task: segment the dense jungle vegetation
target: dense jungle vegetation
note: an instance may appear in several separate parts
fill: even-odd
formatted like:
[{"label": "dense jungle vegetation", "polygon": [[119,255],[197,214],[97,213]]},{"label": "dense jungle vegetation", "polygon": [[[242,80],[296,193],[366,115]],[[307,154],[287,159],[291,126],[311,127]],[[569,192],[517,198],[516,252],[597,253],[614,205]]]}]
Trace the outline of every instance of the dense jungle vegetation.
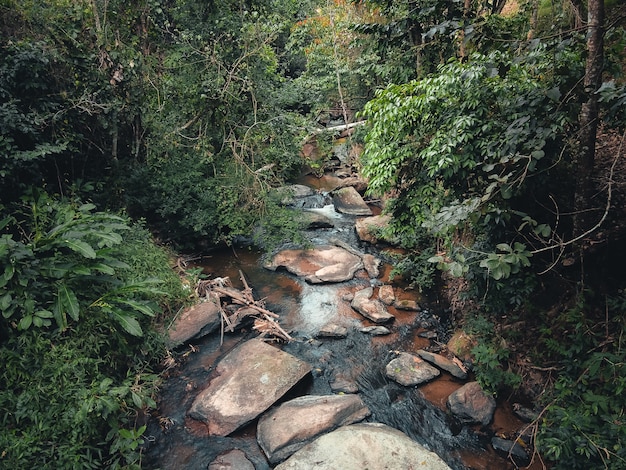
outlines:
[{"label": "dense jungle vegetation", "polygon": [[145,421],[154,407],[162,361],[168,353],[160,330],[191,298],[189,283],[172,269],[172,249],[197,251],[251,237],[268,247],[299,228],[271,191],[300,172],[302,142],[332,117],[346,122],[363,119],[368,122],[350,138],[365,149],[355,167],[369,179],[368,195],[385,198],[393,221],[386,235],[406,249],[397,269],[419,289],[440,289],[447,294],[456,323],[479,339],[474,353],[478,381],[493,393],[524,393],[539,405],[534,444],[542,460],[555,468],[626,468],[626,356],[623,333],[626,309],[624,147],[626,117],[624,5],[612,0],[359,0],[138,0],[0,0],[0,405],[0,468],[140,468]]}]

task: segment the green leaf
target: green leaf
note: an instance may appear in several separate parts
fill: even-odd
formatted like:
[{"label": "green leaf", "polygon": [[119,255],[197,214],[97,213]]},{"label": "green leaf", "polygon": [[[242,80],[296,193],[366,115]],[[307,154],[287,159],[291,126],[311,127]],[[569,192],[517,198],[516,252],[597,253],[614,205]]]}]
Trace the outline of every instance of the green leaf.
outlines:
[{"label": "green leaf", "polygon": [[115,309],[111,309],[110,313],[111,313],[113,317],[120,325],[125,331],[132,335],[138,337],[142,337],[143,333],[138,321],[133,317],[119,310]]},{"label": "green leaf", "polygon": [[100,247],[105,246],[113,246],[121,243],[123,239],[122,236],[117,233],[111,232],[112,233],[104,232],[96,232],[93,234],[102,240],[98,243]]},{"label": "green leaf", "polygon": [[31,315],[26,315],[20,320],[19,325],[19,329],[22,330],[27,330],[31,325],[33,321],[33,316]]},{"label": "green leaf", "polygon": [[82,255],[87,258],[92,259],[96,259],[96,253],[92,247],[87,243],[81,240],[68,239],[63,240],[64,244],[74,251]]},{"label": "green leaf", "polygon": [[156,314],[155,313],[152,308],[144,303],[142,303],[132,300],[118,300],[118,302],[127,305],[136,310],[142,313],[147,316],[152,317]]},{"label": "green leaf", "polygon": [[106,264],[102,263],[98,263],[92,266],[91,265],[91,269],[98,271],[104,274],[113,275],[115,275],[115,270],[110,266]]},{"label": "green leaf", "polygon": [[513,190],[512,185],[508,184],[504,184],[500,189],[500,192],[504,200],[511,198],[513,194]]},{"label": "green leaf", "polygon": [[143,402],[141,398],[136,392],[132,391],[131,390],[131,395],[133,402],[137,408],[142,408],[143,404]]},{"label": "green leaf", "polygon": [[40,318],[45,319],[53,318],[53,313],[47,310],[42,310],[35,312],[35,316]]},{"label": "green leaf", "polygon": [[0,310],[6,310],[11,305],[12,297],[10,293],[6,293],[5,295],[0,298]]},{"label": "green leaf", "polygon": [[65,283],[59,285],[58,294],[61,304],[63,308],[70,316],[73,320],[78,321],[80,308],[78,300],[75,294]]},{"label": "green leaf", "polygon": [[554,101],[559,101],[560,97],[561,97],[561,93],[558,87],[553,88],[546,91],[546,96],[550,99]]}]

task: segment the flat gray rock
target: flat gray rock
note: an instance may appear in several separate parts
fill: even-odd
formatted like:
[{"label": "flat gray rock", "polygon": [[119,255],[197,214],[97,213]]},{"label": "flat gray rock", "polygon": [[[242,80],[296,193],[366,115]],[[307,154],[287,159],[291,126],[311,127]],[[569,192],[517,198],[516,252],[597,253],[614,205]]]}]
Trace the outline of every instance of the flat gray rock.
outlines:
[{"label": "flat gray rock", "polygon": [[255,470],[254,466],[246,456],[244,452],[238,449],[233,449],[220,455],[208,465],[208,470]]},{"label": "flat gray rock", "polygon": [[303,278],[308,282],[315,284],[320,283],[342,282],[353,278],[356,271],[364,267],[360,257],[340,247],[325,245],[307,250],[284,250],[274,255],[271,261],[264,266],[268,269],[274,271],[279,267],[283,267],[292,273]]},{"label": "flat gray rock", "polygon": [[259,444],[272,464],[282,461],[320,435],[341,426],[351,424],[362,420],[371,413],[358,395],[328,395],[326,396],[303,396],[287,402],[266,414],[260,419],[257,429],[257,437]]},{"label": "flat gray rock", "polygon": [[320,338],[343,338],[347,337],[348,329],[344,326],[332,323],[330,323],[323,326],[319,331],[316,336]]},{"label": "flat gray rock", "polygon": [[235,348],[222,359],[216,367],[217,377],[196,397],[188,413],[193,418],[207,423],[210,435],[225,436],[254,419],[272,405],[307,374],[311,371],[310,365],[285,352],[267,344],[259,339],[252,339]]},{"label": "flat gray rock", "polygon": [[208,334],[217,329],[220,324],[220,314],[219,307],[214,303],[209,301],[200,303],[186,309],[174,322],[167,332],[169,347],[174,347],[184,343],[191,339],[199,336]]},{"label": "flat gray rock", "polygon": [[286,461],[275,467],[275,470],[387,470],[406,470],[410,469],[439,470],[450,470],[449,466],[438,456],[412,440],[402,432],[385,425],[376,423],[346,425],[328,434],[323,435],[294,454]]},{"label": "flat gray rock", "polygon": [[440,375],[440,371],[423,360],[419,357],[402,351],[399,356],[388,363],[386,367],[386,376],[404,386],[415,386],[429,381]]},{"label": "flat gray rock", "polygon": [[347,186],[349,187],[344,187],[337,190],[333,193],[333,202],[336,211],[344,214],[358,216],[368,216],[372,215],[372,211],[367,205],[361,196],[353,186]]},{"label": "flat gray rock", "polygon": [[373,292],[372,286],[358,291],[354,295],[354,297],[351,303],[351,307],[366,318],[376,323],[384,323],[393,320],[395,317],[387,311],[386,306],[378,299],[371,299]]},{"label": "flat gray rock", "polygon": [[448,372],[455,377],[463,380],[467,378],[467,372],[462,369],[459,365],[455,363],[451,360],[441,355],[433,353],[421,349],[415,352],[419,356],[423,359],[440,368]]},{"label": "flat gray rock", "polygon": [[387,335],[391,333],[389,329],[385,327],[380,325],[375,325],[377,326],[372,326],[364,327],[359,330],[360,332],[374,336],[378,336]]},{"label": "flat gray rock", "polygon": [[393,286],[387,284],[379,287],[378,298],[386,305],[392,305],[396,299],[395,293],[393,287]]},{"label": "flat gray rock", "polygon": [[377,279],[380,275],[380,270],[381,260],[378,258],[370,254],[363,254],[362,259],[366,272],[367,270],[368,276],[372,279]]}]

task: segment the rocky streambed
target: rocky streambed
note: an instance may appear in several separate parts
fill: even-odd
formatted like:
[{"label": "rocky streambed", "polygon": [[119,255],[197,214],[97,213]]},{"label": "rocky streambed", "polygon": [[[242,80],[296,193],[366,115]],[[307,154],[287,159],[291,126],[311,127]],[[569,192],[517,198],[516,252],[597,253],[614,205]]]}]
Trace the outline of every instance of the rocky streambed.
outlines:
[{"label": "rocky streambed", "polygon": [[202,303],[181,314],[168,330],[172,348],[178,351],[179,365],[173,366],[163,386],[157,414],[150,424],[146,460],[147,468],[178,469],[420,469],[505,469],[528,464],[530,458],[522,431],[526,424],[512,413],[509,402],[497,402],[472,379],[467,338],[450,331],[443,312],[389,277],[392,259],[373,249],[377,241],[375,227],[382,223],[352,186],[329,193],[304,187],[290,187],[285,203],[299,209],[309,222],[310,249],[284,248],[263,262],[253,251],[241,250],[212,254],[205,262],[205,271],[215,282],[206,285]]}]

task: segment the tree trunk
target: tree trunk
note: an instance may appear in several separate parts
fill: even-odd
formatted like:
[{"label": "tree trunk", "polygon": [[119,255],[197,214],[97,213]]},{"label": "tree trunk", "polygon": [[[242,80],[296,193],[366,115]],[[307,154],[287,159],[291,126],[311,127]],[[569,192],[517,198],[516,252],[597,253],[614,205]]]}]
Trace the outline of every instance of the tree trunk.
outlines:
[{"label": "tree trunk", "polygon": [[579,117],[580,135],[580,144],[576,162],[576,186],[574,198],[574,236],[578,236],[590,228],[589,211],[591,207],[591,200],[592,189],[591,178],[594,165],[596,137],[598,122],[598,97],[596,93],[601,84],[602,79],[603,59],[604,0],[588,0],[587,49],[586,67],[584,81],[584,91],[586,99],[582,106]]}]

